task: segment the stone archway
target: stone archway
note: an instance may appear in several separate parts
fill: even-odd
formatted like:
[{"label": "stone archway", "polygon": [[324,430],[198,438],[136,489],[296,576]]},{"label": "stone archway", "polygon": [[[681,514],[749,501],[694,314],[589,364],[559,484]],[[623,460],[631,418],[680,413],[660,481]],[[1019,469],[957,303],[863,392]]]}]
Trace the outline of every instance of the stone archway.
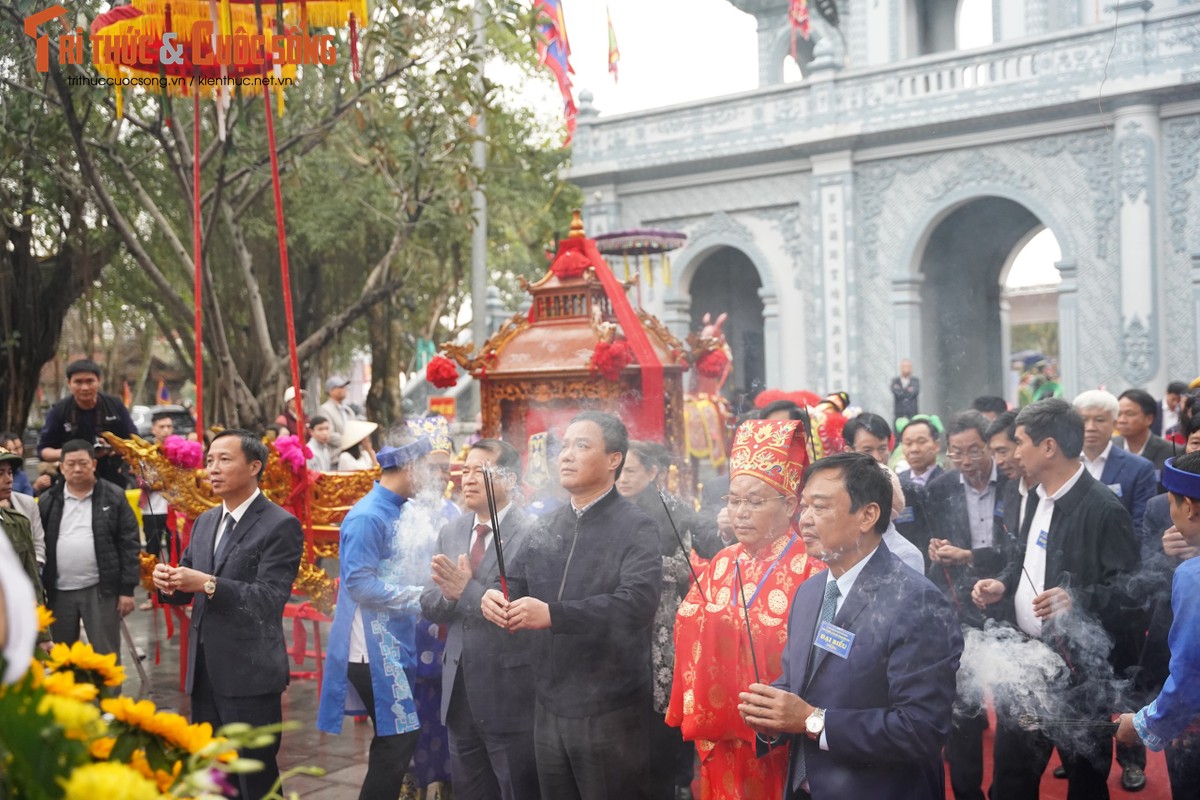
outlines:
[{"label": "stone archway", "polygon": [[764,303],[761,290],[764,284],[750,256],[735,247],[721,246],[708,251],[695,262],[686,289],[690,297],[690,330],[699,330],[704,314],[711,314],[714,320],[721,312],[729,315],[723,329],[734,357],[734,371],[726,384],[727,396],[753,395],[767,386],[767,360],[764,335]]},{"label": "stone archway", "polygon": [[985,394],[1005,396],[1007,392],[1008,329],[1001,298],[1001,278],[1015,251],[1027,242],[1030,234],[1046,226],[1045,221],[1023,204],[1005,197],[985,196],[965,200],[931,223],[916,259],[921,283],[919,291],[921,337],[916,354],[923,369],[921,409],[946,414],[967,408],[975,397]]}]

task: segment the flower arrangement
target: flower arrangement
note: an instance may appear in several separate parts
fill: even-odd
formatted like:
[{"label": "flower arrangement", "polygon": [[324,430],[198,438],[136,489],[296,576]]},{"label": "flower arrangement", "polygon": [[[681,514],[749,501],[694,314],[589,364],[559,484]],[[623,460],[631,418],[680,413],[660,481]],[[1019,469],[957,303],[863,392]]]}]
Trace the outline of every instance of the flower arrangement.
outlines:
[{"label": "flower arrangement", "polygon": [[[237,757],[239,747],[261,746],[263,737],[275,736],[285,725],[253,729],[243,724],[228,725],[216,734],[207,723],[192,724],[178,714],[158,710],[152,702],[110,695],[125,679],[124,669],[116,664],[116,655],[97,654],[90,645],[56,643],[47,654],[40,650],[23,677],[12,685],[0,686],[0,797],[24,800],[161,800],[183,797],[215,800],[231,787],[229,775],[262,769],[260,762]],[[47,630],[54,617],[44,608],[38,608],[39,624]],[[322,774],[320,770],[301,768],[288,773]]]},{"label": "flower arrangement", "polygon": [[458,380],[458,371],[454,362],[444,356],[439,355],[432,358],[426,365],[426,380],[436,388],[443,389],[455,386]]},{"label": "flower arrangement", "polygon": [[705,353],[696,360],[696,368],[699,374],[706,378],[715,379],[722,376],[729,362],[728,357],[722,349],[716,348]]},{"label": "flower arrangement", "polygon": [[594,349],[590,362],[591,371],[599,374],[607,380],[613,382],[619,381],[621,373],[625,368],[634,361],[633,352],[628,342],[622,339],[615,339],[611,341],[598,341]]},{"label": "flower arrangement", "polygon": [[307,461],[313,457],[311,449],[301,441],[300,437],[293,435],[283,435],[276,438],[273,443],[280,456],[281,460],[289,467],[294,474],[298,474],[307,466]]},{"label": "flower arrangement", "polygon": [[167,436],[162,444],[162,448],[169,462],[176,466],[187,469],[198,469],[204,465],[204,448],[200,442],[188,440],[178,435]]}]

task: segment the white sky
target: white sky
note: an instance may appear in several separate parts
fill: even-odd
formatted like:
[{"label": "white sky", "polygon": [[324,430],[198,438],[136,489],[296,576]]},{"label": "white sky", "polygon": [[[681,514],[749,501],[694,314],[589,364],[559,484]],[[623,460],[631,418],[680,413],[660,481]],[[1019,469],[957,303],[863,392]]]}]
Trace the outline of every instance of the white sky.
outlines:
[{"label": "white sky", "polygon": [[[726,0],[562,0],[571,46],[576,101],[584,88],[594,93],[594,104],[604,117],[755,89],[758,81],[756,19],[738,10]],[[1035,237],[1017,259],[1006,282],[1009,287],[1057,283],[1059,278],[1053,263],[1062,257],[1052,234],[1047,230]],[[962,0],[958,30],[962,48],[988,45],[992,39],[990,0]],[[550,77],[542,85],[523,85],[518,92],[531,105],[556,109],[561,101]],[[618,81],[614,83],[607,66],[608,44],[606,9],[611,13],[621,55]]]}]

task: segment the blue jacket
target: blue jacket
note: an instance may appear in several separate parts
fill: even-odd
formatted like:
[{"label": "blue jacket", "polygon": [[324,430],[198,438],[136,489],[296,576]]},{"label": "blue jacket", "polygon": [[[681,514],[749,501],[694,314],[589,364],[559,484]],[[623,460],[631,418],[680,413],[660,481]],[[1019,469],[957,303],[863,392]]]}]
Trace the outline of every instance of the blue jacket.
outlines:
[{"label": "blue jacket", "polygon": [[875,800],[940,800],[945,797],[942,750],[950,731],[958,665],[963,647],[960,625],[944,595],[924,577],[906,567],[881,543],[864,567],[833,621],[855,635],[846,659],[819,650],[810,668],[818,619],[829,574],[827,570],[802,583],[796,593],[788,623],[788,642],[783,655],[783,673],[774,685],[804,698],[808,703],[825,710],[826,751],[805,735],[793,735],[788,780],[792,784],[798,750],[803,747],[811,795],[822,798],[871,798]]},{"label": "blue jacket", "polygon": [[1152,462],[1122,449],[1114,443],[1109,452],[1100,481],[1116,494],[1132,519],[1135,529],[1140,528],[1147,503],[1157,492],[1158,479]]},{"label": "blue jacket", "polygon": [[416,626],[420,614],[419,599],[432,553],[433,537],[426,537],[415,519],[404,522],[412,507],[407,499],[376,483],[372,490],[350,510],[340,526],[340,585],[334,619],[330,632],[317,724],[319,730],[340,734],[344,715],[362,713],[362,704],[348,689],[347,667],[352,626],[356,610],[361,608],[375,703],[376,736],[386,736],[418,730],[420,726],[407,671],[412,672],[416,665]]},{"label": "blue jacket", "polygon": [[1190,559],[1179,566],[1173,579],[1172,606],[1175,617],[1170,630],[1169,641],[1171,654],[1170,674],[1157,698],[1135,714],[1134,725],[1139,735],[1149,749],[1160,751],[1173,739],[1200,718],[1200,559]]}]

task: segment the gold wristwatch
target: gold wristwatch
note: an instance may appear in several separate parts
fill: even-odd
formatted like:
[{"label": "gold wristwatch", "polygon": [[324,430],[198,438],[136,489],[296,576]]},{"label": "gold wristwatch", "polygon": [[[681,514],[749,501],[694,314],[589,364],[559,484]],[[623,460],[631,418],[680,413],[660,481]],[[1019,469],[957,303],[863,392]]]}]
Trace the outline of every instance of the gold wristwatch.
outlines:
[{"label": "gold wristwatch", "polygon": [[817,740],[824,730],[825,709],[819,708],[815,708],[807,718],[805,724],[806,732],[810,739]]},{"label": "gold wristwatch", "polygon": [[216,576],[210,575],[202,587],[206,595],[210,598],[214,595],[216,588]]}]

